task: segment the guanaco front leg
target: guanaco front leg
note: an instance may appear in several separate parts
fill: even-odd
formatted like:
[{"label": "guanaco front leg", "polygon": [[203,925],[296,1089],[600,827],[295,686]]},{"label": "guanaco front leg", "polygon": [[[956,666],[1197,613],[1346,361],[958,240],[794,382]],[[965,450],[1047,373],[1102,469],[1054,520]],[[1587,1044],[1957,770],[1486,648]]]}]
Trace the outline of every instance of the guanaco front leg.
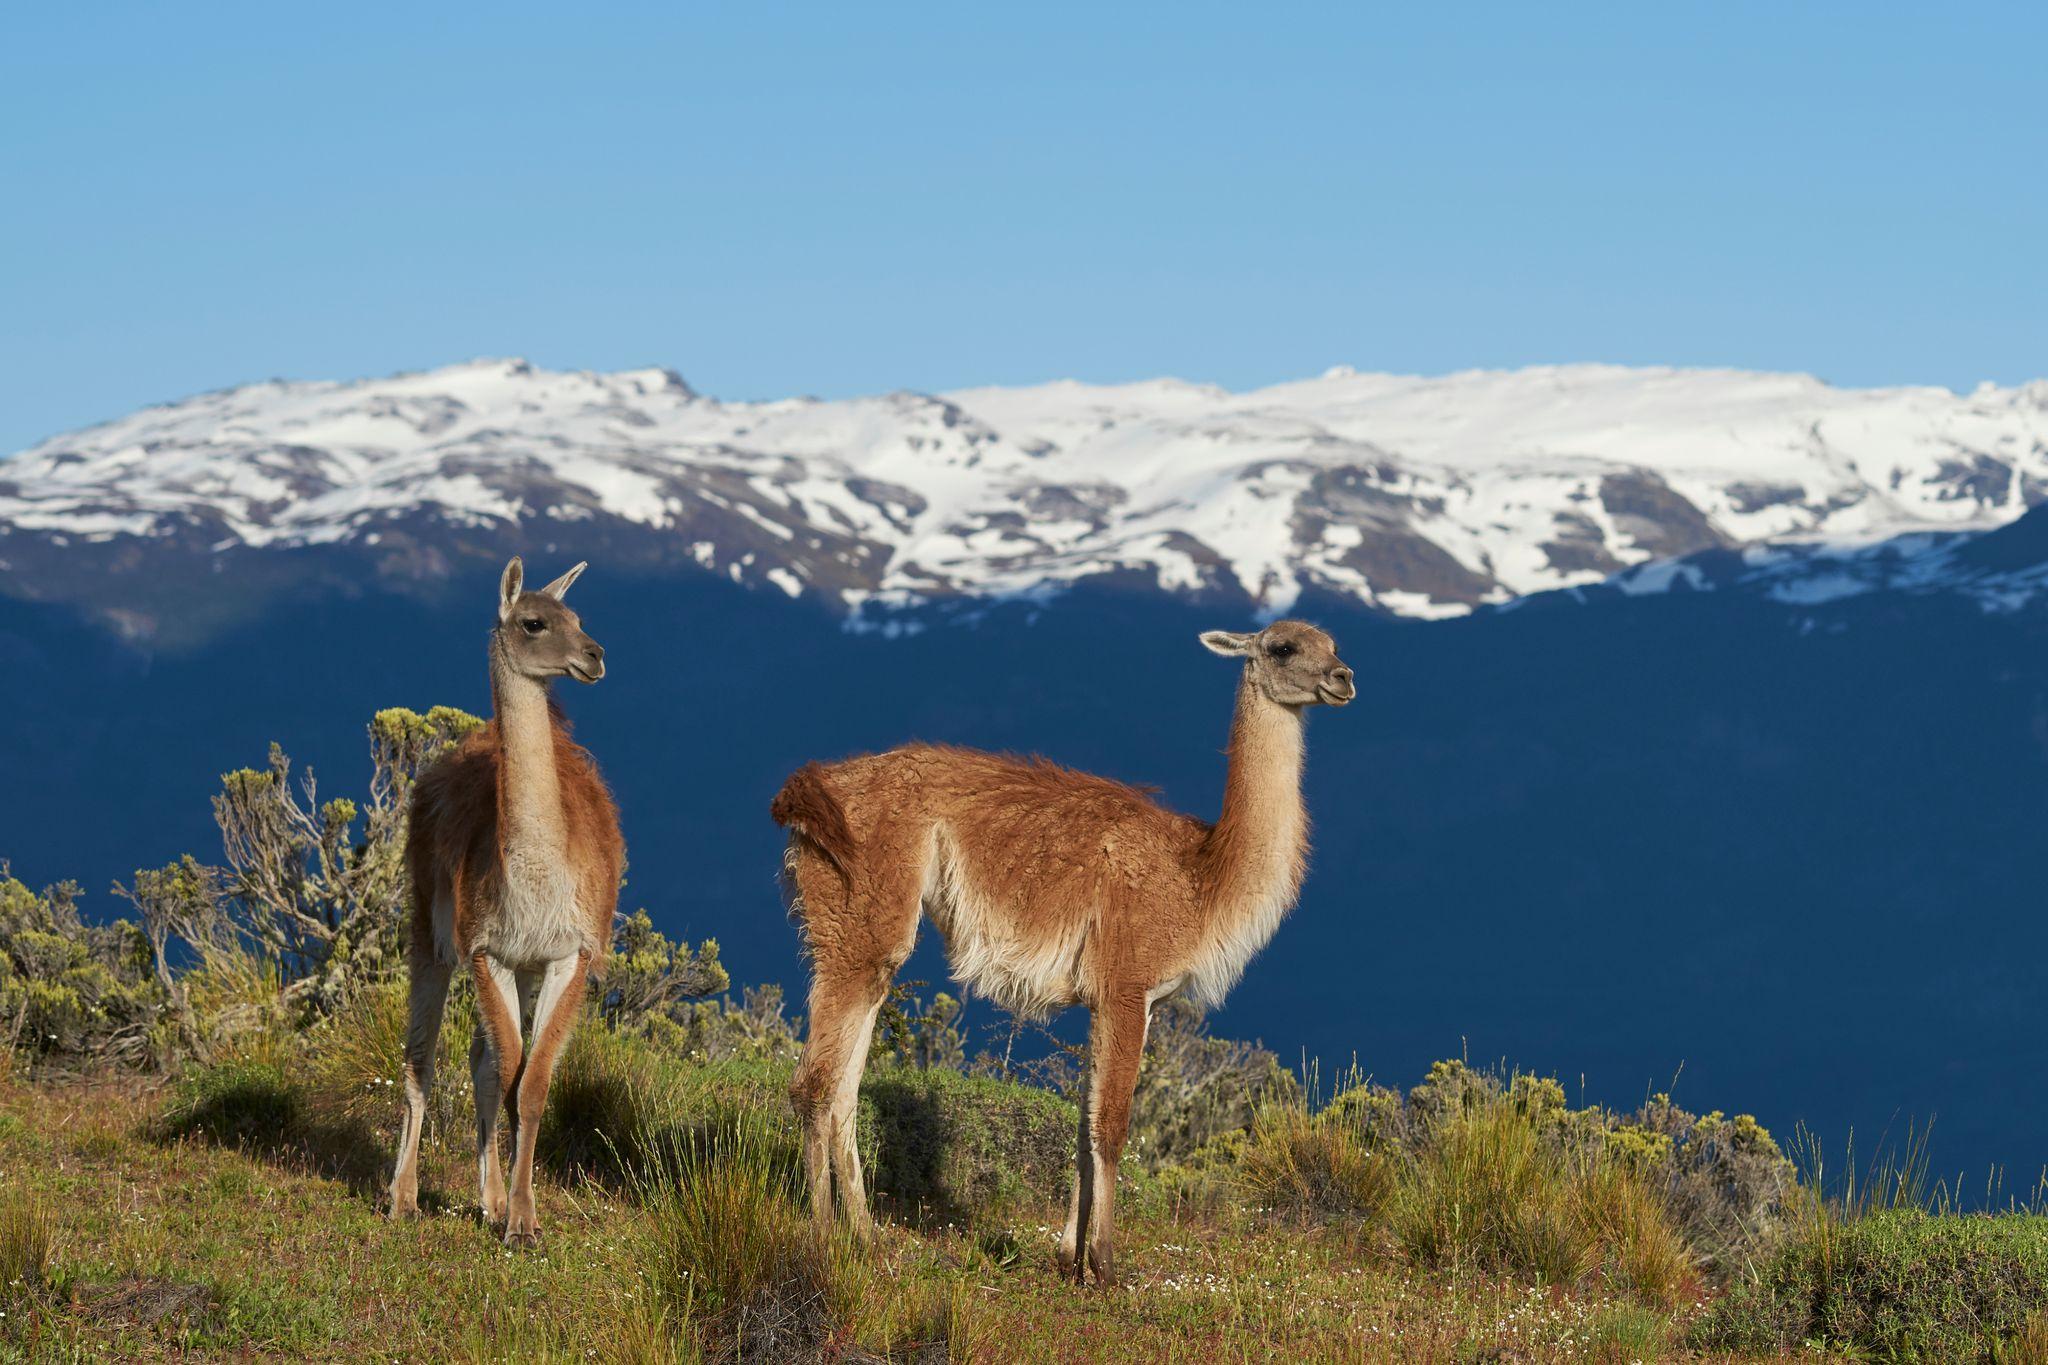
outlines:
[{"label": "guanaco front leg", "polygon": [[553,1070],[577,1020],[586,990],[590,964],[588,953],[551,961],[540,983],[534,1009],[532,1044],[517,1081],[513,1166],[505,1239],[508,1245],[533,1245],[540,1239],[533,1194],[534,1149]]},{"label": "guanaco front leg", "polygon": [[496,1141],[496,1128],[504,1098],[514,1093],[522,1059],[522,1042],[516,1000],[516,980],[512,971],[481,952],[472,957],[471,967],[477,995],[478,1023],[471,1050],[477,1134],[479,1197],[485,1222],[497,1223],[506,1217],[506,1189]]},{"label": "guanaco front leg", "polygon": [[1078,1112],[1075,1177],[1071,1193],[1069,1217],[1063,1233],[1058,1253],[1058,1262],[1061,1274],[1085,1283],[1085,1263],[1083,1258],[1091,1212],[1091,1190],[1094,1177],[1094,1160],[1090,1129],[1091,1093],[1096,1082],[1092,1056],[1089,1071],[1084,1078],[1077,1105]]},{"label": "guanaco front leg", "polygon": [[1098,1284],[1107,1287],[1116,1284],[1114,1256],[1114,1217],[1117,1172],[1128,1131],[1130,1108],[1144,1048],[1148,1021],[1148,1006],[1145,992],[1130,992],[1097,1005],[1091,1015],[1090,1055],[1091,1069],[1086,1101],[1088,1150],[1079,1157],[1089,1170],[1085,1218],[1076,1218],[1077,1245],[1082,1234],[1079,1224],[1084,1221],[1088,1260]]}]

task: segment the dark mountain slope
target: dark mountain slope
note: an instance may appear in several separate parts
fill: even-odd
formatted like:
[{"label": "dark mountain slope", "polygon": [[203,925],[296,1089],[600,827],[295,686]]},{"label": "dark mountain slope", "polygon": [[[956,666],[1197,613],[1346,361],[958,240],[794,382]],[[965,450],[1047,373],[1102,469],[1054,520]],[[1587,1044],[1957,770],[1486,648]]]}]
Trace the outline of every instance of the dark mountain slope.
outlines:
[{"label": "dark mountain slope", "polygon": [[[1626,1103],[1672,1079],[1694,1107],[1752,1108],[1776,1129],[1805,1119],[1838,1144],[1853,1123],[1865,1147],[1894,1116],[1938,1114],[1936,1157],[1943,1170],[2000,1162],[2027,1179],[2048,1159],[2048,1102],[2030,1082],[2047,1065],[2048,921],[2039,908],[2048,769],[2048,643],[2034,613],[1989,614],[1963,597],[1877,593],[1809,610],[1724,590],[1573,603],[1561,595],[1456,622],[1394,622],[1330,601],[1303,606],[1334,631],[1361,679],[1361,703],[1311,720],[1309,786],[1318,847],[1304,903],[1252,968],[1217,1027],[1399,1080],[1457,1050],[1559,1072],[1593,1097]],[[1159,782],[1173,804],[1210,815],[1219,801],[1233,671],[1194,643],[1198,629],[1245,624],[1183,602],[1103,588],[893,639],[851,634],[809,603],[709,579],[631,580],[598,565],[577,588],[580,608],[616,666],[604,683],[563,697],[619,792],[632,853],[625,905],[647,905],[669,932],[720,938],[737,980],[800,980],[794,940],[774,887],[780,841],[765,808],[781,777],[801,761],[920,737],[1031,751],[1135,781]],[[0,850],[29,881],[76,875],[95,895],[136,866],[217,847],[206,803],[221,770],[258,761],[273,737],[338,792],[360,787],[366,767],[360,727],[379,705],[486,705],[483,652],[490,584],[468,603],[319,595],[186,657],[144,657],[50,609],[0,602]]]}]

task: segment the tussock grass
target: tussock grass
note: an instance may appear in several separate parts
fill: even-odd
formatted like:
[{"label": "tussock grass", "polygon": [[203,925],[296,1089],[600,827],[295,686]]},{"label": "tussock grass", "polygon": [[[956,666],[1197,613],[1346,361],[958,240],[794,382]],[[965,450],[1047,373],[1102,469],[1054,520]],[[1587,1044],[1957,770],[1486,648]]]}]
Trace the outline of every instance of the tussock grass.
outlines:
[{"label": "tussock grass", "polygon": [[557,1065],[539,1139],[542,1158],[555,1172],[621,1184],[679,1147],[676,1130],[688,1110],[675,1067],[665,1065],[649,1046],[600,1027],[586,1014]]},{"label": "tussock grass", "polygon": [[[2038,1360],[2044,1283],[2031,1268],[2048,1261],[2021,1219],[1877,1212],[1850,1224],[1831,1289],[1800,1278],[1750,1304],[1794,1306],[1798,1324],[1747,1346],[1690,1335],[1697,1311],[1687,1300],[1669,1311],[1625,1284],[1621,1265],[1640,1190],[1624,1182],[1559,1195],[1599,1231],[1597,1263],[1579,1285],[1550,1284],[1531,1274],[1423,1271],[1390,1236],[1396,1208],[1303,1223],[1229,1208],[1218,1214],[1136,1198],[1121,1204],[1127,1285],[1107,1294],[1055,1279],[1050,1265],[1065,1188],[1054,1184],[1009,1228],[915,1228],[886,1220],[873,1250],[811,1231],[775,1109],[757,1111],[653,1169],[643,1187],[544,1177],[539,1188],[547,1239],[540,1254],[510,1255],[462,1207],[395,1224],[377,1216],[374,1202],[306,1166],[228,1144],[152,1142],[146,1120],[167,1098],[138,1085],[132,1095],[0,1088],[0,1185],[42,1206],[51,1230],[41,1296],[0,1329],[0,1359],[172,1359],[745,1360],[1100,1362],[1129,1365],[1165,1360],[1584,1361],[1776,1359],[1808,1338],[1829,1342],[1828,1358]],[[181,1296],[200,1305],[153,1321],[106,1304]],[[675,1083],[729,1098],[758,1083],[730,1076]],[[1836,1334],[1859,1312],[1870,1325],[1856,1338]],[[81,1114],[94,1151],[81,1157]]]},{"label": "tussock grass", "polygon": [[1603,1283],[1661,1308],[1671,1308],[1696,1295],[1701,1286],[1694,1255],[1670,1218],[1658,1190],[1631,1166],[1591,1161],[1570,1177],[1574,1225],[1597,1258]]},{"label": "tussock grass", "polygon": [[360,1192],[373,1191],[388,1174],[389,1151],[385,1136],[368,1118],[351,1117],[344,1103],[312,1087],[303,1058],[288,1064],[240,1058],[190,1067],[174,1084],[172,1101],[152,1128],[163,1142],[202,1142],[234,1149],[269,1161],[302,1166],[342,1180]]},{"label": "tussock grass", "polygon": [[19,1189],[9,1189],[0,1193],[0,1304],[18,1303],[38,1293],[44,1284],[52,1243],[52,1224],[48,1210],[41,1200]]},{"label": "tussock grass", "polygon": [[1575,1218],[1572,1180],[1560,1156],[1546,1149],[1537,1129],[1509,1106],[1496,1103],[1449,1118],[1417,1159],[1392,1205],[1390,1225],[1397,1244],[1417,1265],[1456,1276],[1497,1273],[1527,1275],[1549,1284],[1577,1284],[1598,1266],[1596,1251]]},{"label": "tussock grass", "polygon": [[281,1004],[283,980],[278,963],[236,941],[212,946],[201,963],[179,978],[193,1019],[202,1022],[198,1042],[200,1060],[258,1059],[277,1061],[285,1051],[295,1051],[299,1040],[288,1024]]},{"label": "tussock grass", "polygon": [[2014,1332],[1994,1345],[1990,1354],[1992,1365],[2048,1365],[2048,1311],[2036,1310],[2028,1315]]},{"label": "tussock grass", "polygon": [[207,1065],[193,1066],[179,1077],[161,1123],[162,1133],[171,1138],[195,1138],[242,1150],[278,1151],[302,1129],[305,1112],[305,1094],[283,1065],[269,1060],[239,1057]]},{"label": "tussock grass", "polygon": [[1642,1304],[1618,1303],[1609,1306],[1595,1317],[1591,1330],[1591,1358],[1605,1365],[1664,1360],[1671,1357],[1672,1323],[1665,1313]]},{"label": "tussock grass", "polygon": [[[974,1221],[1000,1224],[1024,1206],[1064,1187],[1071,1168],[1075,1113],[1069,1102],[1040,1090],[945,1070],[876,1066],[863,1079],[856,1136],[872,1192],[890,1211],[927,1227]],[[750,1125],[793,1173],[798,1165],[797,1132],[787,1096],[791,1064],[759,1057],[699,1063],[586,1018],[558,1065],[539,1139],[539,1159],[565,1178],[591,1178],[621,1189],[638,1183],[650,1169],[678,1170],[678,1162],[702,1155],[738,1124]]]},{"label": "tussock grass", "polygon": [[1387,1208],[1399,1180],[1394,1156],[1369,1149],[1351,1126],[1324,1115],[1311,1116],[1301,1103],[1279,1102],[1261,1108],[1239,1160],[1236,1182],[1244,1200],[1252,1206],[1312,1221],[1336,1217],[1375,1218]]},{"label": "tussock grass", "polygon": [[[544,1253],[510,1260],[458,1204],[401,1225],[372,1216],[397,1122],[403,991],[376,986],[345,1000],[323,1023],[280,1039],[253,1030],[173,1080],[155,1125],[42,1126],[35,1107],[15,1102],[0,1117],[0,1170],[14,1176],[36,1150],[86,1184],[30,1186],[62,1219],[62,1243],[129,1247],[84,1271],[39,1268],[34,1281],[59,1285],[19,1316],[131,1345],[134,1325],[80,1321],[66,1283],[202,1285],[209,1307],[154,1330],[188,1350],[348,1358],[359,1292],[329,1278],[335,1256],[377,1259],[376,1284],[420,1284],[379,1330],[398,1356],[487,1360],[663,1360],[1160,1360],[1193,1341],[1218,1358],[1647,1360],[1748,1352],[1770,1355],[1808,1340],[1886,1358],[2036,1360],[2048,1338],[2048,1219],[1931,1217],[1912,1205],[1942,1206],[1913,1151],[1840,1189],[1822,1182],[1783,1220],[1797,1235],[1701,1306],[1707,1260],[1689,1231],[1700,1187],[1741,1166],[1707,1160],[1712,1142],[1766,1165],[1776,1154],[1751,1121],[1705,1116],[1664,1124],[1668,1101],[1631,1118],[1568,1108],[1556,1083],[1445,1064],[1406,1096],[1354,1077],[1327,1107],[1288,1095],[1170,1166],[1132,1170],[1120,1228],[1128,1286],[1084,1295],[1048,1273],[1068,1181],[1073,1109],[1049,1093],[948,1071],[876,1066],[862,1091],[861,1140],[885,1219],[876,1248],[811,1225],[786,1096],[788,1063],[766,1057],[705,1063],[586,1017],[559,1069],[541,1139]],[[461,1137],[441,1150],[435,1184],[467,1186],[467,1019],[451,1008],[434,1124]],[[93,1214],[92,1183],[116,1180],[156,1201],[148,1218]],[[317,1268],[301,1248],[316,1223],[350,1229]],[[279,1211],[284,1189],[318,1214]],[[338,1175],[354,1193],[322,1194]],[[426,1284],[470,1285],[452,1298]]]},{"label": "tussock grass", "polygon": [[1531,1277],[1543,1283],[1573,1287],[1593,1280],[1661,1307],[1671,1307],[1698,1283],[1693,1256],[1670,1219],[1658,1190],[1629,1163],[1609,1157],[1602,1147],[1580,1148],[1555,1140],[1530,1113],[1502,1097],[1482,1103],[1446,1121],[1423,1147],[1391,1202],[1389,1223],[1397,1244],[1417,1265],[1455,1275],[1485,1274]]},{"label": "tussock grass", "polygon": [[[332,1126],[374,1132],[393,1127],[403,1101],[403,1058],[409,1019],[407,983],[394,979],[361,988],[305,1035],[302,1080],[310,1111]],[[434,1086],[428,1102],[427,1140],[456,1139],[465,1147],[473,1117],[473,1083],[467,1054],[475,1023],[474,996],[465,990],[452,993],[437,1043]]]},{"label": "tussock grass", "polygon": [[705,1142],[674,1154],[660,1173],[643,1180],[638,1195],[650,1218],[649,1258],[654,1286],[669,1319],[687,1325],[711,1361],[792,1361],[862,1358],[848,1346],[878,1353],[883,1358],[935,1344],[942,1351],[954,1332],[965,1338],[966,1299],[955,1285],[913,1282],[908,1293],[892,1292],[874,1256],[839,1229],[821,1234],[799,1202],[800,1186],[785,1140],[756,1120],[740,1119]]},{"label": "tussock grass", "polygon": [[645,1180],[638,1194],[653,1217],[656,1286],[675,1314],[716,1326],[742,1322],[750,1315],[773,1331],[782,1328],[785,1318],[826,1311],[830,1258],[797,1205],[797,1188],[778,1145],[759,1123],[739,1123],[706,1146],[679,1151],[672,1156],[674,1179],[656,1173]]},{"label": "tussock grass", "polygon": [[661,1051],[648,1041],[606,1029],[592,1012],[584,1017],[556,1069],[539,1138],[539,1160],[564,1178],[596,1180],[619,1189],[644,1187],[651,1173],[662,1172],[673,1178],[686,1163],[698,1160],[738,1126],[746,1126],[763,1143],[774,1142],[790,1170],[797,1165],[794,1131],[784,1093],[789,1069],[776,1063],[738,1060],[700,1064]]}]

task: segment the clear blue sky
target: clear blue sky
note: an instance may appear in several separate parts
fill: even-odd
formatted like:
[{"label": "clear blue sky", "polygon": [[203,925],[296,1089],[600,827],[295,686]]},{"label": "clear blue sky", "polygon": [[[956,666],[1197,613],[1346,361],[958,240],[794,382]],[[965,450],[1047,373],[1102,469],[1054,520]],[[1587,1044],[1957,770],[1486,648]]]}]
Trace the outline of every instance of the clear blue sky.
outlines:
[{"label": "clear blue sky", "polygon": [[2048,4],[1859,5],[793,6],[12,5],[0,31],[0,452],[149,402],[268,376],[349,377],[506,353],[561,367],[675,366],[703,391],[741,398],[1172,374],[1242,387],[1348,364],[1413,372],[1577,360],[1804,369],[1841,383],[2013,381],[2048,374]]}]

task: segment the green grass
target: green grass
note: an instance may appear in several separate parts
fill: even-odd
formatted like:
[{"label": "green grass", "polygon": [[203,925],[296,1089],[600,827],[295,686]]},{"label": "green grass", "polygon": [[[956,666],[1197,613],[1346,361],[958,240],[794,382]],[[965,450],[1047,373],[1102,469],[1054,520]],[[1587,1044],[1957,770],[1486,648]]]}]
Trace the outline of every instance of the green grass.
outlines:
[{"label": "green grass", "polygon": [[[1079,1289],[1052,1274],[1060,1186],[1004,1222],[920,1231],[892,1221],[871,1253],[811,1233],[772,1117],[679,1155],[671,1177],[636,1192],[581,1178],[544,1180],[539,1190],[546,1240],[538,1254],[508,1254],[478,1222],[467,1159],[443,1145],[430,1149],[426,1179],[445,1196],[421,1219],[395,1225],[376,1215],[373,1199],[287,1144],[249,1141],[254,1111],[235,1111],[223,1096],[253,1095],[258,1106],[275,1106],[275,1077],[236,1067],[233,1085],[188,1083],[173,1090],[16,1088],[0,1093],[0,1171],[17,1206],[41,1209],[43,1288],[0,1322],[0,1359],[301,1359],[648,1360],[720,1355],[749,1303],[768,1313],[791,1294],[820,1307],[807,1330],[837,1345],[906,1360],[943,1339],[956,1359],[1004,1361],[1591,1359],[1593,1332],[1619,1301],[1600,1294],[1561,1297],[1501,1279],[1451,1284],[1390,1260],[1351,1227],[1308,1228],[1251,1217],[1174,1216],[1147,1178],[1134,1181],[1123,1230],[1131,1283],[1110,1292]],[[167,1132],[163,1112],[190,1113],[196,1099],[220,1129]],[[179,1305],[157,1322],[98,1305],[128,1300]],[[732,1076],[706,1088],[730,1094]]]},{"label": "green grass", "polygon": [[[1300,1100],[1269,1105],[1251,1131],[1213,1141],[1181,1164],[1127,1171],[1119,1233],[1127,1282],[1110,1291],[1078,1288],[1053,1273],[1074,1112],[1055,1096],[953,1073],[877,1067],[862,1095],[863,1147],[888,1196],[878,1244],[867,1249],[809,1224],[785,1099],[786,1063],[692,1063],[588,1022],[566,1058],[542,1143],[542,1249],[509,1254],[478,1221],[464,1090],[435,1112],[423,1153],[424,1217],[395,1225],[376,1214],[375,1197],[397,1101],[379,1119],[377,1044],[330,1035],[252,1045],[167,1084],[0,1086],[0,1360],[790,1360],[1177,1361],[1597,1361],[1802,1358],[2042,1361],[2048,1341],[2048,1219],[1963,1218],[1837,1206],[1823,1240],[1798,1235],[1723,1292],[1705,1283],[1640,1152],[1558,1141],[1554,1107],[1470,1083],[1397,1141],[1383,1103],[1369,1123],[1354,1104],[1315,1112]],[[384,1026],[368,1014],[352,1026],[373,1039]]]}]

